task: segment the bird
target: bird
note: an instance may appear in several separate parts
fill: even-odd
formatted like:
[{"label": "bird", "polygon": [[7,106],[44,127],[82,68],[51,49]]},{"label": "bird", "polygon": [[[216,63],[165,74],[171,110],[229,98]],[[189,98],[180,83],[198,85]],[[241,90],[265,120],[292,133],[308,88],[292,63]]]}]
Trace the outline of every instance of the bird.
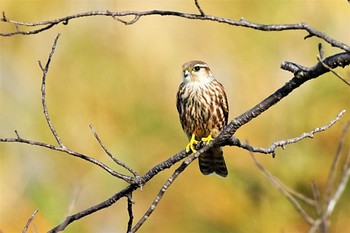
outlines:
[{"label": "bird", "polygon": [[[201,141],[207,144],[218,136],[227,124],[229,110],[227,98],[223,85],[215,79],[207,63],[197,60],[193,60],[183,64],[182,68],[183,72],[183,80],[179,87],[176,97],[176,104],[182,128],[189,140],[189,142],[186,147],[186,152],[196,153],[196,145]],[[228,172],[221,147],[213,147],[199,156],[198,160],[201,173],[207,175],[214,173],[225,178],[228,174]]]}]

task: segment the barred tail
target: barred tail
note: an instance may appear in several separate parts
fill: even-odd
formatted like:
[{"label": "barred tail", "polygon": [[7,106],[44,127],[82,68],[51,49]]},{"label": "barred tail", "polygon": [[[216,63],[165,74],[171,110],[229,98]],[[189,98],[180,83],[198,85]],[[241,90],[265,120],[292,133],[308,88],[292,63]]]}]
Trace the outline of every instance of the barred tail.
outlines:
[{"label": "barred tail", "polygon": [[199,164],[200,170],[204,175],[208,175],[214,172],[220,176],[225,177],[229,174],[228,173],[223,155],[223,152],[221,148],[212,148],[212,149],[202,154],[199,158]]}]

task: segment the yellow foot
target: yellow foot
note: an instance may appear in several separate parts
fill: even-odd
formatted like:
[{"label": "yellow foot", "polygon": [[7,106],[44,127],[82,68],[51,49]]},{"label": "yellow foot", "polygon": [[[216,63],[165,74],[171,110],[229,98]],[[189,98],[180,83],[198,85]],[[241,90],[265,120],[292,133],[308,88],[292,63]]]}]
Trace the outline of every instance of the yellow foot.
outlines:
[{"label": "yellow foot", "polygon": [[207,138],[202,138],[201,141],[203,141],[207,146],[210,142],[211,141],[215,139],[212,137],[212,133],[210,133],[209,136],[205,137]]},{"label": "yellow foot", "polygon": [[198,142],[199,141],[195,140],[195,134],[192,134],[192,136],[189,142],[186,147],[186,151],[187,153],[191,151],[190,150],[194,153],[196,153],[195,144],[196,146]]}]

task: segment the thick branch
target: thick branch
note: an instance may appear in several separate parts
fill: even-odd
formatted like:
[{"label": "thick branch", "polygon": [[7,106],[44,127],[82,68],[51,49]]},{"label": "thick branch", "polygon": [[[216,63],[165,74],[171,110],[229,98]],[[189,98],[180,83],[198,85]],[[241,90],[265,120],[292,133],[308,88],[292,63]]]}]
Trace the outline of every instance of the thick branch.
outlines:
[{"label": "thick branch", "polygon": [[139,187],[135,185],[129,185],[128,187],[119,192],[115,194],[110,198],[106,201],[100,203],[94,206],[70,216],[67,217],[61,224],[47,232],[50,233],[55,233],[61,231],[62,231],[71,223],[95,212],[103,209],[108,207],[112,205],[116,202],[123,197],[129,197],[127,196]]},{"label": "thick branch", "polygon": [[[320,61],[314,66],[310,68],[300,66],[293,63],[288,62],[284,62],[281,66],[283,69],[294,72],[294,77],[283,86],[274,93],[261,102],[251,109],[239,116],[232,120],[228,125],[214,142],[220,145],[227,145],[231,139],[232,135],[242,126],[258,116],[277,103],[296,89],[301,85],[306,82],[310,80],[318,77],[330,71]],[[344,67],[350,64],[350,53],[344,52],[325,58],[323,62],[333,69],[337,67]]]}]

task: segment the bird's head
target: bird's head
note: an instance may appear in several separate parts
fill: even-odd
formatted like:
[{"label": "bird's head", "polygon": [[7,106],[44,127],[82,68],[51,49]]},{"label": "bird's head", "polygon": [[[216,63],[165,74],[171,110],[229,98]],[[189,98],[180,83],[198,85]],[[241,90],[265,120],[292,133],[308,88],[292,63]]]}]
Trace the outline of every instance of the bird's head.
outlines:
[{"label": "bird's head", "polygon": [[185,63],[182,68],[183,68],[183,76],[184,82],[189,83],[196,82],[204,84],[209,82],[214,79],[210,70],[209,65],[204,62],[194,60],[196,61],[190,61]]}]

